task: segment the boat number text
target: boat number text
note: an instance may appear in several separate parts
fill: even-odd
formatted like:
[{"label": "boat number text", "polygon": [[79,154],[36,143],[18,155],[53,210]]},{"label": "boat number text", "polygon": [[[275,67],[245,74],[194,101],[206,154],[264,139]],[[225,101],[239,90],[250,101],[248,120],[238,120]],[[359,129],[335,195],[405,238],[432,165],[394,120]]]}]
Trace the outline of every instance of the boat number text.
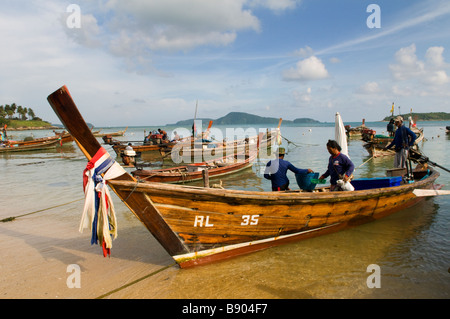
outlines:
[{"label": "boat number text", "polygon": [[214,225],[209,223],[209,216],[197,216],[199,215],[195,216],[194,227],[213,227]]},{"label": "boat number text", "polygon": [[[194,227],[212,227],[215,225],[210,222],[209,216],[196,215],[195,218],[194,223]],[[258,225],[259,217],[259,215],[243,215],[242,218],[241,226],[251,226]]]},{"label": "boat number text", "polygon": [[242,218],[243,221],[241,223],[242,226],[253,225],[257,225],[258,223],[259,215],[243,215]]}]

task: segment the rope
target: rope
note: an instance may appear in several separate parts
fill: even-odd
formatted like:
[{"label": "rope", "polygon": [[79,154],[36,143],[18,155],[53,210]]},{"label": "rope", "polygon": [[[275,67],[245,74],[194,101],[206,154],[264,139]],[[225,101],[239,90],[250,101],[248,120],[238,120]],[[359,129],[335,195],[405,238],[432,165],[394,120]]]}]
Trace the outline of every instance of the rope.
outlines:
[{"label": "rope", "polygon": [[11,217],[0,220],[2,222],[9,222],[14,220],[17,218],[18,218],[42,212],[55,208],[63,206],[79,201],[84,200],[84,198],[80,198],[82,199],[79,199],[66,203],[40,210],[29,213],[28,213],[21,215]]},{"label": "rope", "polygon": [[107,293],[95,298],[96,299],[102,299],[111,295],[117,292],[133,285],[139,282],[155,275],[163,271],[176,265],[178,263],[173,263],[173,264],[166,266],[151,273],[147,275],[133,281],[120,287],[113,290]]},{"label": "rope", "polygon": [[355,169],[355,170],[358,169],[365,164],[374,158],[373,156],[371,157],[367,160],[361,164],[361,165],[356,168]]},{"label": "rope", "polygon": [[291,141],[285,137],[281,135],[283,139],[284,139],[289,143],[287,144],[292,144],[297,147],[299,147],[301,146]]},{"label": "rope", "polygon": [[126,202],[134,192],[136,189],[140,181],[139,180],[138,178],[136,181],[136,183],[133,189],[127,197],[127,199],[126,197],[123,201],[122,199],[122,202],[126,203]]}]

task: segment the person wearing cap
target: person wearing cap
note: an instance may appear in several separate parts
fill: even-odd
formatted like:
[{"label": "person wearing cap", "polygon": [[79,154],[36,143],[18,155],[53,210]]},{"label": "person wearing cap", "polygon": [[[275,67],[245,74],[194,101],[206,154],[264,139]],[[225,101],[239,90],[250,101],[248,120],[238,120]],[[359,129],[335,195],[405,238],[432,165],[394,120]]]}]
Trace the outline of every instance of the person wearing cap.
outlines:
[{"label": "person wearing cap", "polygon": [[415,133],[408,128],[403,125],[403,119],[400,115],[395,118],[395,125],[397,126],[397,130],[395,132],[394,138],[392,142],[385,147],[385,149],[390,149],[393,145],[395,150],[394,167],[397,168],[402,168],[406,167],[407,152],[411,146],[413,146],[415,141],[417,137]]},{"label": "person wearing cap", "polygon": [[300,174],[312,173],[314,171],[310,169],[300,169],[291,164],[289,161],[284,160],[286,153],[284,148],[280,147],[278,150],[278,159],[271,160],[267,163],[264,175],[265,178],[271,181],[272,189],[274,191],[280,191],[289,190],[289,180],[287,176],[287,171],[289,170],[295,173]]},{"label": "person wearing cap", "polygon": [[352,177],[354,170],[354,165],[350,158],[341,152],[341,147],[336,141],[332,140],[328,140],[326,145],[327,149],[330,154],[328,166],[327,171],[318,178],[320,179],[324,179],[330,176],[330,190],[333,191],[340,190],[337,185],[338,180],[342,180],[347,183]]}]

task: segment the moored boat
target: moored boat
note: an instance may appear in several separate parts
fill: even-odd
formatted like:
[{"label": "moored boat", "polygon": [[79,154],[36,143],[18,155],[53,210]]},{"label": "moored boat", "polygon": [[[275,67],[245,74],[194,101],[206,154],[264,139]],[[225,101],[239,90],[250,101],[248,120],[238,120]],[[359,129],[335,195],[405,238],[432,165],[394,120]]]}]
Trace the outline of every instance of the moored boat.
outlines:
[{"label": "moored boat", "polygon": [[357,127],[353,128],[349,125],[345,125],[346,132],[348,137],[351,138],[358,138],[362,136],[364,131],[368,129],[369,129],[365,124],[365,119],[363,119],[361,125]]},{"label": "moored boat", "polygon": [[[104,177],[113,190],[139,219],[181,267],[188,267],[223,259],[292,241],[329,233],[375,220],[414,205],[422,199],[412,192],[417,189],[432,189],[439,186],[433,184],[440,174],[431,167],[424,178],[397,186],[366,189],[349,192],[331,192],[326,187],[316,189],[312,192],[293,191],[279,192],[265,192],[241,190],[217,189],[160,183],[141,183],[124,170],[111,173],[107,170]],[[86,168],[90,172],[103,165],[102,160],[110,163],[106,152],[92,135],[75,105],[66,87],[62,87],[47,98],[57,115],[74,137],[90,162]]]},{"label": "moored boat", "polygon": [[[379,135],[375,135],[366,143],[362,146],[367,150],[370,155],[374,157],[391,156],[395,154],[395,150],[391,149],[385,149],[386,146],[392,142],[393,138],[388,136]],[[413,148],[417,149],[419,143],[424,140],[424,134],[423,129],[418,129],[412,126],[411,130],[416,134],[416,139]]]},{"label": "moored boat", "polygon": [[103,133],[101,133],[101,130],[94,132],[94,136],[97,137],[102,137],[106,135],[115,136],[124,136],[124,135],[128,128],[128,125],[124,130],[120,130],[115,132]]},{"label": "moored boat", "polygon": [[184,183],[196,181],[203,179],[203,171],[206,170],[210,179],[236,173],[251,167],[256,157],[256,151],[252,155],[244,154],[234,154],[215,160],[211,160],[206,162],[190,164],[162,169],[145,170],[139,169],[130,173],[141,181],[148,182],[177,183]]},{"label": "moored boat", "polygon": [[49,149],[54,148],[58,145],[60,145],[60,140],[58,139],[48,139],[50,140],[46,140],[35,143],[29,144],[17,144],[13,143],[3,144],[0,147],[0,153],[18,152],[33,151],[37,151]]}]

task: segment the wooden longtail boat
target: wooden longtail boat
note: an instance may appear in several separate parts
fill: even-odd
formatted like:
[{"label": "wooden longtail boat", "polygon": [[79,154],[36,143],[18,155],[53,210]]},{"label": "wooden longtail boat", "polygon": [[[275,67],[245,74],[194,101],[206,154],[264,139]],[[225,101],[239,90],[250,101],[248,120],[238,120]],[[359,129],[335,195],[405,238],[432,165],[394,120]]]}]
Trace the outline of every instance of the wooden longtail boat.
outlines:
[{"label": "wooden longtail boat", "polygon": [[20,145],[14,144],[10,144],[2,146],[0,146],[0,153],[15,152],[34,151],[38,151],[47,149],[56,148],[57,145],[60,145],[60,140],[58,139],[53,139],[49,140],[46,140],[38,143],[30,144],[24,144]]},{"label": "wooden longtail boat", "polygon": [[[368,142],[362,146],[367,150],[370,155],[374,157],[389,156],[395,155],[395,150],[392,148],[387,150],[383,149],[393,140],[393,137],[383,136],[378,136],[374,135],[372,139]],[[415,133],[417,137],[414,143],[413,147],[417,149],[419,143],[424,140],[424,136],[423,129],[411,128],[411,130]]]},{"label": "wooden longtail boat", "polygon": [[[440,176],[437,171],[430,169],[431,174],[420,180],[398,186],[348,192],[329,192],[324,188],[315,192],[288,191],[284,192],[269,192],[217,189],[160,183],[141,183],[126,172],[119,176],[109,180],[108,184],[139,219],[181,267],[189,267],[259,250],[292,241],[329,233],[375,220],[411,206],[423,199],[412,194],[415,189],[433,189],[435,180]],[[48,101],[62,122],[73,136],[83,152],[89,160],[101,151],[101,146],[90,132],[65,86],[48,96]]]},{"label": "wooden longtail boat", "polygon": [[144,182],[180,183],[184,183],[201,180],[203,179],[203,170],[207,170],[210,179],[239,172],[252,166],[257,154],[254,151],[253,155],[239,154],[233,154],[217,160],[213,160],[201,163],[197,163],[163,169],[145,170],[140,169],[130,172],[133,176]]},{"label": "wooden longtail boat", "polygon": [[73,140],[72,136],[68,133],[64,131],[62,132],[55,132],[54,130],[55,135],[53,136],[44,137],[40,138],[33,138],[28,140],[16,141],[11,140],[4,142],[4,144],[12,146],[38,145],[42,145],[42,143],[47,142],[55,141],[59,141],[59,145],[61,145],[67,143],[74,141]]},{"label": "wooden longtail boat", "polygon": [[365,119],[363,119],[361,125],[357,127],[353,128],[349,125],[345,125],[346,132],[348,137],[350,138],[361,137],[363,133],[363,131],[368,130],[368,128],[365,124]]},{"label": "wooden longtail boat", "polygon": [[259,138],[259,146],[269,148],[274,143],[276,139],[280,137],[279,130],[282,120],[280,119],[278,128],[270,131],[267,129],[265,134],[263,136],[255,135],[250,137],[237,139],[229,141],[216,143],[196,141],[193,142],[189,141],[182,143],[177,143],[171,148],[169,153],[165,153],[166,149],[161,148],[160,151],[164,159],[170,156],[175,163],[179,163],[183,162],[187,163],[204,162],[221,158],[226,154],[239,154],[244,152],[248,152],[257,145]]},{"label": "wooden longtail boat", "polygon": [[106,135],[115,136],[124,136],[124,135],[128,128],[128,126],[123,130],[114,132],[106,133],[99,133],[102,131],[100,130],[94,133],[94,136],[97,137],[102,137]]},{"label": "wooden longtail boat", "polygon": [[[137,153],[155,152],[153,151],[159,152],[161,148],[162,149],[169,149],[174,145],[171,143],[156,144],[150,145],[146,145],[142,143],[137,145],[135,144],[131,145],[131,146],[136,153]],[[121,155],[128,145],[128,141],[127,143],[117,143],[112,145],[112,147],[116,154],[119,156]]]}]

